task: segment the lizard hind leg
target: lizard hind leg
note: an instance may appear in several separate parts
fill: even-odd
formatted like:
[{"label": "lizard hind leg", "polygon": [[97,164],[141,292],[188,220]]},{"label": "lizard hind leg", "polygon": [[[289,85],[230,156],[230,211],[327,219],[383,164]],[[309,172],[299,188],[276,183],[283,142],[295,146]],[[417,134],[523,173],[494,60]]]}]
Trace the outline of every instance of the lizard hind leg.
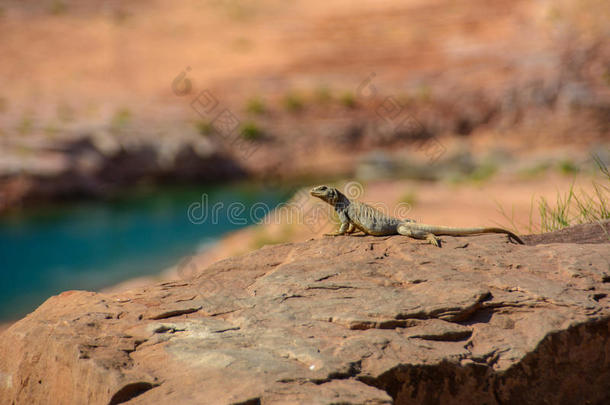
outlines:
[{"label": "lizard hind leg", "polygon": [[426,236],[426,240],[427,240],[433,245],[440,248],[441,246],[441,240],[431,233],[428,233]]},{"label": "lizard hind leg", "polygon": [[441,247],[441,241],[433,234],[419,229],[415,229],[407,224],[402,223],[397,228],[397,232],[402,235],[408,236],[416,239],[427,240],[431,244],[437,247]]}]

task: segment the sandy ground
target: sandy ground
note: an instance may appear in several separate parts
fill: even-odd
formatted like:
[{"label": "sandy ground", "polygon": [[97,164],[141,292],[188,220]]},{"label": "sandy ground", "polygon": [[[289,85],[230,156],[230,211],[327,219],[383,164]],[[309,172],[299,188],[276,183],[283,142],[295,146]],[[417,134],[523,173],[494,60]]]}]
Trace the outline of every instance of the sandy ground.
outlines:
[{"label": "sandy ground", "polygon": [[[17,107],[34,101],[33,108],[53,107],[52,101],[74,104],[72,108],[88,108],[77,100],[105,101],[120,100],[144,104],[172,98],[170,83],[186,68],[197,86],[229,86],[231,90],[272,91],[290,81],[294,85],[314,85],[331,82],[348,83],[352,76],[368,75],[371,70],[388,71],[388,77],[400,77],[406,71],[440,70],[454,64],[455,57],[471,63],[467,54],[480,47],[510,48],[517,55],[518,51],[538,52],[549,43],[535,31],[537,42],[528,37],[542,20],[549,4],[518,1],[485,2],[481,1],[376,1],[368,0],[355,3],[343,0],[330,3],[318,0],[285,2],[277,0],[263,0],[254,2],[210,0],[199,1],[109,2],[101,9],[96,1],[61,1],[62,9],[52,9],[53,3],[35,5],[10,0],[3,3],[0,33],[11,41],[2,41],[0,48],[5,60],[0,69],[3,91]],[[485,65],[489,76],[506,77],[512,73],[503,69],[497,59],[511,56],[491,53],[469,65]],[[463,75],[464,80],[480,82],[481,78]]]},{"label": "sandy ground", "polygon": [[[189,106],[193,96],[208,88],[223,106],[228,105],[242,118],[247,100],[262,95],[269,103],[295,92],[311,98],[323,88],[339,96],[345,92],[353,93],[373,73],[377,90],[400,99],[426,99],[432,95],[455,94],[465,89],[475,98],[478,90],[488,93],[485,97],[529,83],[551,81],[558,77],[563,31],[574,34],[577,42],[603,35],[610,8],[603,0],[590,0],[585,7],[576,1],[513,1],[385,0],[345,1],[215,0],[104,2],[71,0],[32,2],[6,0],[0,6],[0,36],[9,40],[0,42],[0,130],[5,134],[59,136],[81,127],[112,125],[125,111],[131,120],[150,130],[151,135],[182,130],[198,118]],[[603,66],[597,63],[581,78],[603,85]]]}]

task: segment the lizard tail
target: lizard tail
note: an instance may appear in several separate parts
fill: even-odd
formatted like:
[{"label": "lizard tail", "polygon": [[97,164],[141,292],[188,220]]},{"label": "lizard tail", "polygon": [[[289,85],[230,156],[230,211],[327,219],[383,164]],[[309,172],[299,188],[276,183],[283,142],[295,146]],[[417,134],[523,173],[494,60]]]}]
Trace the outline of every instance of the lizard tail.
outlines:
[{"label": "lizard tail", "polygon": [[478,227],[464,228],[430,225],[428,224],[403,222],[399,225],[397,229],[400,234],[413,237],[423,236],[427,234],[455,236],[461,236],[477,234],[492,233],[502,233],[508,235],[519,243],[524,244],[523,240],[513,233],[502,228],[492,227]]}]

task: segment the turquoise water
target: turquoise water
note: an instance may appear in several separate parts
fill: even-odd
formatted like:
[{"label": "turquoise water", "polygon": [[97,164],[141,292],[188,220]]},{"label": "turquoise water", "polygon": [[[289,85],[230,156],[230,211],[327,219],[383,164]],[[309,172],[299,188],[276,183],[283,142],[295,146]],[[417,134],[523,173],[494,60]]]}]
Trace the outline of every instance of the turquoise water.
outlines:
[{"label": "turquoise water", "polygon": [[[96,290],[137,276],[154,275],[178,262],[182,257],[200,250],[227,232],[248,225],[255,221],[249,214],[250,207],[259,202],[271,208],[289,197],[286,192],[267,190],[255,187],[226,186],[213,188],[167,189],[132,192],[117,199],[101,202],[66,203],[49,207],[26,210],[0,218],[0,321],[17,319],[32,311],[50,296],[66,290],[77,289]],[[228,209],[232,202],[244,208],[229,214]],[[190,222],[187,212],[190,206],[196,223]],[[191,205],[199,201],[198,207]],[[211,215],[213,207],[216,215]]]}]

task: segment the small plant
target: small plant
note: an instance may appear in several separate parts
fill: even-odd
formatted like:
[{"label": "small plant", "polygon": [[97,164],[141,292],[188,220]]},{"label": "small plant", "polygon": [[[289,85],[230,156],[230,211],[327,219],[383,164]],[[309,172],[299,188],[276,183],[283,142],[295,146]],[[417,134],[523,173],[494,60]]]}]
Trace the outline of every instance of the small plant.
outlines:
[{"label": "small plant", "polygon": [[316,101],[322,103],[326,103],[332,100],[332,95],[330,89],[326,86],[320,86],[315,90],[314,95]]},{"label": "small plant", "polygon": [[357,104],[354,94],[351,92],[346,92],[341,95],[340,100],[341,104],[346,107],[349,108],[354,108],[358,105]]},{"label": "small plant", "polygon": [[399,201],[400,203],[404,203],[410,205],[411,207],[415,205],[417,202],[417,198],[416,193],[412,190],[408,190],[401,196]]},{"label": "small plant", "polygon": [[203,136],[208,136],[212,134],[214,130],[212,125],[209,121],[205,120],[200,120],[195,123],[195,127],[196,127],[198,133]]},{"label": "small plant", "polygon": [[283,102],[284,107],[290,112],[300,112],[304,107],[304,102],[301,96],[295,93],[289,93],[284,97]]},{"label": "small plant", "polygon": [[252,99],[251,99],[247,102],[246,107],[246,111],[251,114],[256,115],[262,115],[266,113],[267,109],[265,105],[263,100],[257,97]]},{"label": "small plant", "polygon": [[120,9],[114,11],[112,15],[113,21],[116,25],[120,25],[126,22],[131,16],[131,14],[127,11],[121,8],[118,8]]},{"label": "small plant", "polygon": [[602,174],[607,182],[607,184],[600,184],[593,181],[594,195],[590,196],[586,192],[582,191],[579,195],[574,195],[574,199],[579,216],[577,220],[581,223],[590,222],[595,222],[603,220],[610,219],[610,171],[603,161],[595,154],[593,158]]},{"label": "small plant", "polygon": [[32,131],[34,123],[32,118],[28,115],[24,115],[26,116],[23,116],[21,121],[17,127],[17,132],[21,135],[26,135],[30,133]]},{"label": "small plant", "polygon": [[465,173],[461,172],[457,172],[450,175],[449,180],[452,183],[458,183],[471,182],[480,183],[490,179],[497,171],[498,169],[497,165],[492,162],[488,161],[477,165],[475,168]]},{"label": "small plant", "polygon": [[264,135],[263,131],[259,128],[257,124],[253,122],[245,122],[240,131],[240,135],[247,140],[252,140],[252,141],[261,139]]},{"label": "small plant", "polygon": [[49,10],[50,13],[54,15],[58,15],[63,14],[67,11],[68,7],[66,3],[64,1],[60,0],[54,0],[51,4]]},{"label": "small plant", "polygon": [[481,182],[487,180],[493,176],[497,172],[498,168],[495,164],[490,162],[486,162],[476,167],[476,169],[469,175],[469,179],[476,182]]},{"label": "small plant", "polygon": [[529,179],[537,177],[547,172],[551,166],[549,162],[542,162],[530,167],[528,167],[518,171],[517,175],[523,179]]},{"label": "small plant", "polygon": [[565,159],[567,160],[563,160],[559,163],[558,167],[561,173],[564,174],[568,175],[576,173],[580,170],[579,169],[571,160]]},{"label": "small plant", "polygon": [[[510,217],[505,211],[503,206],[496,200],[495,203],[499,212],[510,224],[510,226],[508,226],[498,223],[497,222],[498,226],[508,229],[512,231],[516,234],[520,233],[517,225],[515,221],[514,206],[512,207]],[[526,232],[530,234],[534,232],[533,227],[533,218],[532,218],[534,202],[534,197],[532,196],[530,205],[529,222],[528,227]]]},{"label": "small plant", "polygon": [[416,91],[415,98],[417,101],[425,103],[431,100],[432,96],[432,92],[430,87],[426,84],[423,84],[418,87]]},{"label": "small plant", "polygon": [[129,109],[125,108],[120,108],[122,109],[117,110],[112,118],[111,123],[111,127],[116,130],[121,130],[125,128],[131,121],[132,115]]},{"label": "small plant", "polygon": [[[541,233],[559,230],[574,225],[594,222],[598,222],[610,219],[610,171],[606,165],[598,156],[594,155],[593,158],[599,169],[607,182],[603,184],[592,182],[594,191],[592,196],[583,190],[576,191],[573,183],[565,194],[558,193],[554,207],[544,197],[540,197],[538,201],[538,211],[540,215],[540,226],[539,230]],[[511,222],[513,229],[517,228],[514,222],[514,215],[510,217],[506,214],[502,207],[499,207],[500,213]],[[532,197],[532,202],[530,210],[530,219],[529,232],[532,233],[532,216],[534,201]]]},{"label": "small plant", "polygon": [[571,222],[569,216],[570,207],[574,194],[573,183],[566,195],[558,194],[555,208],[552,208],[544,197],[540,197],[538,208],[541,220],[541,233],[562,229],[569,226]]},{"label": "small plant", "polygon": [[241,1],[228,1],[230,2],[223,1],[224,7],[225,7],[225,11],[229,17],[236,20],[243,21],[248,20],[254,17],[256,10],[253,5],[249,4],[249,2]]},{"label": "small plant", "polygon": [[608,68],[602,75],[602,79],[603,79],[606,85],[610,86],[610,68]]},{"label": "small plant", "polygon": [[63,123],[69,122],[74,120],[75,114],[73,108],[67,104],[63,103],[57,106],[57,116],[61,122],[65,122]]},{"label": "small plant", "polygon": [[46,135],[50,138],[52,138],[56,136],[59,132],[59,128],[54,124],[50,124],[46,126],[45,126],[43,130],[45,134]]}]

